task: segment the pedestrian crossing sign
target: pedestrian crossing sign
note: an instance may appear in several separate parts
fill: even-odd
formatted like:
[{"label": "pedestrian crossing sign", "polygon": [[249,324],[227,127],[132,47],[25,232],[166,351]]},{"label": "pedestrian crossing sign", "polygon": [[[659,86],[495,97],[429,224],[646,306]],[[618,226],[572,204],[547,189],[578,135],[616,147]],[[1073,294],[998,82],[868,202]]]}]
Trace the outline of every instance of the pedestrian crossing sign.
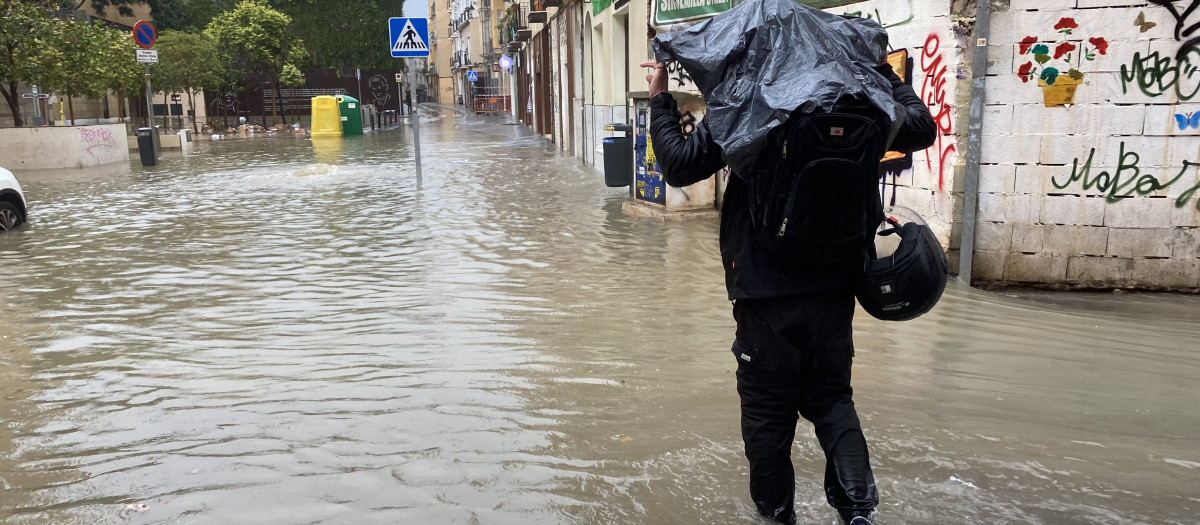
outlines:
[{"label": "pedestrian crossing sign", "polygon": [[394,17],[389,19],[389,39],[391,56],[399,58],[410,57],[428,57],[430,53],[428,43],[429,39],[428,24],[428,18],[404,18]]},{"label": "pedestrian crossing sign", "polygon": [[476,72],[474,71],[469,71],[468,70],[466,79],[470,82],[475,82],[478,80],[478,76]]}]

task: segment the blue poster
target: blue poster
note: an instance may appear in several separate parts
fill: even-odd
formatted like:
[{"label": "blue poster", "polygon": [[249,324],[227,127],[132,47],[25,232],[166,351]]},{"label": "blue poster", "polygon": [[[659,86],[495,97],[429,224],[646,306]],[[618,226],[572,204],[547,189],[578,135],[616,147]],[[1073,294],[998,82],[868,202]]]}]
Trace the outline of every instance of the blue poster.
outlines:
[{"label": "blue poster", "polygon": [[635,199],[648,202],[666,206],[666,185],[664,179],[654,155],[653,144],[648,131],[650,116],[649,100],[637,100],[635,104],[634,156],[635,164]]}]

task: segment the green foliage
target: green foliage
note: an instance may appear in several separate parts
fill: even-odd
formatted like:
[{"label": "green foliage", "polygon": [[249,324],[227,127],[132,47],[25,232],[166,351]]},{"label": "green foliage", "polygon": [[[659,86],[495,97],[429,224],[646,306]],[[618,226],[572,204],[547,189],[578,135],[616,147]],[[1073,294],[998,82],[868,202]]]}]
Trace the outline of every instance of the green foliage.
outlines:
[{"label": "green foliage", "polygon": [[0,12],[0,84],[23,82],[27,83],[36,81],[36,74],[40,69],[46,44],[45,38],[51,31],[51,22],[45,8],[20,3],[5,6]]},{"label": "green foliage", "polygon": [[50,32],[51,26],[47,8],[21,3],[10,3],[6,1],[0,9],[0,92],[4,97],[14,118],[15,125],[20,126],[24,124],[20,109],[20,95],[17,91],[19,83],[35,83],[41,68],[45,47],[45,37]]},{"label": "green foliage", "polygon": [[242,80],[268,79],[277,81],[285,64],[294,63],[296,51],[302,49],[302,42],[287,33],[291,20],[287,15],[271,8],[262,0],[244,0],[232,10],[219,14],[209,23],[204,32],[218,47],[235,78]]},{"label": "green foliage", "polygon": [[[270,7],[264,0],[244,0],[232,10],[222,13],[213,19],[204,31],[217,45],[229,67],[233,79],[241,84],[262,82],[274,86],[278,93],[279,81],[286,65],[306,64],[307,58],[303,41],[288,34],[288,28],[292,20],[287,15]],[[274,116],[277,108],[272,104],[272,112]]]},{"label": "green foliage", "polygon": [[154,67],[155,88],[161,89],[165,92],[179,91],[193,93],[207,86],[216,86],[220,84],[225,69],[218,56],[218,48],[207,35],[168,30],[160,34],[156,47],[159,51],[160,63]]},{"label": "green foliage", "polygon": [[336,67],[340,65],[367,69],[396,67],[397,60],[391,57],[386,44],[388,37],[387,18],[403,16],[403,0],[273,0],[274,5],[292,18],[294,32],[303,38],[315,64],[324,67]]},{"label": "green foliage", "polygon": [[299,68],[292,64],[286,64],[279,80],[279,85],[288,88],[294,88],[303,86],[305,82],[305,76]]},{"label": "green foliage", "polygon": [[115,91],[138,92],[144,85],[144,69],[142,64],[137,63],[135,57],[137,48],[128,32],[111,29],[105,29],[99,36],[95,52],[98,54],[94,72],[95,80],[101,92],[111,90]]},{"label": "green foliage", "polygon": [[233,6],[233,2],[229,0],[148,0],[155,26],[159,31],[176,30],[197,33],[202,31],[217,14]]},{"label": "green foliage", "polygon": [[105,80],[99,73],[104,67],[101,50],[106,48],[114,40],[109,33],[115,30],[105,28],[96,23],[56,19],[50,22],[55,29],[47,35],[47,48],[44,52],[43,69],[40,80],[46,89],[72,96],[84,96],[90,98],[98,98],[104,95],[107,89]]}]

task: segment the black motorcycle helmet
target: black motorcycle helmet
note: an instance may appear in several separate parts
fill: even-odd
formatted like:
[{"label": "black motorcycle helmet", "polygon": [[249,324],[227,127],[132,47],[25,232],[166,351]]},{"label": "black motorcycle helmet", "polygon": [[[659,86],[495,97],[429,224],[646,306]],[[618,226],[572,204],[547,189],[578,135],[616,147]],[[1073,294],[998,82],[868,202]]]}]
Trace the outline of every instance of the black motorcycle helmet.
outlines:
[{"label": "black motorcycle helmet", "polygon": [[[941,297],[947,283],[949,268],[946,256],[937,238],[914,211],[902,207],[894,207],[888,210],[886,222],[882,223],[876,239],[883,240],[894,235],[900,240],[897,245],[893,240],[894,251],[887,253],[888,247],[875,246],[865,265],[864,271],[856,289],[856,296],[860,305],[873,317],[887,321],[901,321],[913,319],[931,310]],[[902,224],[895,215],[908,216],[911,220]]]}]

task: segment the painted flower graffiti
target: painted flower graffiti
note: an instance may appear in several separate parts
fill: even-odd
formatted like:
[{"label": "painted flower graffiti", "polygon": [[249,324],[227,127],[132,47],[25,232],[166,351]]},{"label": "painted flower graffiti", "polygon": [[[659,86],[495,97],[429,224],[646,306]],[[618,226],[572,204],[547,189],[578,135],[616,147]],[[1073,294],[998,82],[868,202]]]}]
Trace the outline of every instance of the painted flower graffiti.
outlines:
[{"label": "painted flower graffiti", "polygon": [[1017,73],[1022,82],[1027,83],[1034,80],[1042,87],[1044,104],[1048,107],[1061,107],[1073,103],[1076,90],[1082,82],[1084,75],[1080,68],[1084,61],[1093,61],[1100,55],[1107,54],[1109,42],[1103,37],[1080,38],[1073,35],[1080,27],[1072,17],[1061,17],[1053,27],[1059,35],[1053,42],[1045,42],[1037,36],[1027,36],[1018,42],[1018,55],[1025,56],[1032,55],[1031,59],[1018,66]]},{"label": "painted flower graffiti", "polygon": [[1063,75],[1077,82],[1084,77],[1079,68],[1084,61],[1093,61],[1100,55],[1107,54],[1109,42],[1102,37],[1074,40],[1073,35],[1079,26],[1072,17],[1063,17],[1054,25],[1054,29],[1061,34],[1062,41],[1054,43],[1043,43],[1037,36],[1027,36],[1018,43],[1019,55],[1032,55],[1032,59],[1018,66],[1018,75],[1024,83],[1036,79],[1045,85],[1054,85]]}]

